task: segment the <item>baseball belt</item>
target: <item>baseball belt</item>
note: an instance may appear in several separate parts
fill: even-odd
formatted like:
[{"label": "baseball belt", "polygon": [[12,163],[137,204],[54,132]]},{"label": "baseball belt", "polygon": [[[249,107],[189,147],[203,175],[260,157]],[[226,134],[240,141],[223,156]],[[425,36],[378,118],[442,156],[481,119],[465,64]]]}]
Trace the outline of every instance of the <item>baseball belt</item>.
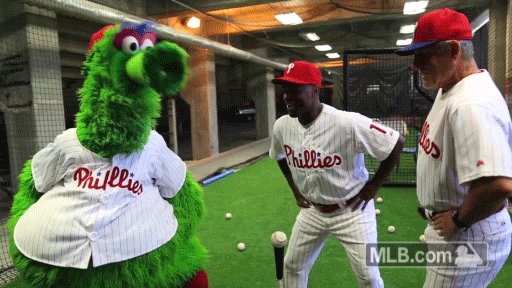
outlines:
[{"label": "baseball belt", "polygon": [[336,211],[341,208],[339,204],[323,204],[317,203],[310,201],[314,208],[323,213],[331,213]]},{"label": "baseball belt", "polygon": [[434,216],[440,213],[442,213],[449,210],[436,211],[430,210],[421,206],[420,205],[417,209],[417,210],[419,214],[424,220],[431,221]]},{"label": "baseball belt", "polygon": [[[433,221],[432,218],[436,215],[440,213],[442,213],[453,209],[448,209],[440,211],[436,211],[430,210],[421,206],[420,205],[417,209],[418,212],[422,218],[429,221]],[[504,204],[500,206],[493,214],[497,213],[502,210],[505,206],[505,204]]]}]

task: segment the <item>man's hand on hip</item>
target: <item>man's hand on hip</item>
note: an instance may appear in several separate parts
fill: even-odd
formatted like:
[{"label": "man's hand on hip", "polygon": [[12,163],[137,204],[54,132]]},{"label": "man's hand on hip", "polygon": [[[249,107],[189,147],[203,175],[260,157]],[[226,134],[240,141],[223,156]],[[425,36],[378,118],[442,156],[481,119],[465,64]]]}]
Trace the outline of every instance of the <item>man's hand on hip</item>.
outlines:
[{"label": "man's hand on hip", "polygon": [[440,236],[444,237],[448,237],[456,233],[460,230],[455,224],[452,219],[453,214],[454,210],[448,210],[437,214],[432,217],[432,220],[434,228],[438,234]]},{"label": "man's hand on hip", "polygon": [[352,198],[347,201],[346,204],[348,206],[352,206],[352,211],[353,211],[357,210],[362,204],[361,210],[365,209],[369,201],[370,201],[374,198],[378,191],[379,186],[378,185],[374,185],[371,181],[368,181],[362,188],[358,194]]}]

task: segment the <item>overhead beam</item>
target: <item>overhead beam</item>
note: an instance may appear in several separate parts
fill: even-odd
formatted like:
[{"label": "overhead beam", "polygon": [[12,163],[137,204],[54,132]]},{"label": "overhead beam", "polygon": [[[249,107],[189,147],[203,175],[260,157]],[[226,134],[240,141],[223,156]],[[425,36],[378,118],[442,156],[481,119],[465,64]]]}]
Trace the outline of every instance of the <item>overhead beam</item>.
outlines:
[{"label": "overhead beam", "polygon": [[[20,2],[48,9],[58,13],[79,18],[96,21],[106,24],[127,22],[138,22],[147,21],[148,19],[143,18],[133,15],[99,4],[84,0],[49,1],[45,0],[20,0]],[[155,24],[155,31],[161,38],[196,47],[206,48],[219,54],[282,70],[286,68],[285,64],[280,63],[266,59],[231,46],[216,42],[200,37],[186,34],[161,24]]]}]

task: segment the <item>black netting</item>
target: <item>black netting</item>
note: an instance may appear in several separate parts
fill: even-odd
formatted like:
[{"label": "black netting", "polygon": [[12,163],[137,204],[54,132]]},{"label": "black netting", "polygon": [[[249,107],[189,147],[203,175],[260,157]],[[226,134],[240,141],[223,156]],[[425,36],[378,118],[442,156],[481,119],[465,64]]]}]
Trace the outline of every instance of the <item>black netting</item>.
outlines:
[{"label": "black netting", "polygon": [[[412,61],[411,57],[396,56],[390,48],[384,50],[361,50],[345,52],[343,73],[344,85],[344,97],[342,106],[344,110],[357,112],[374,119],[396,130],[406,137],[406,144],[396,170],[391,174],[388,180],[388,184],[414,184],[416,179],[416,162],[417,142],[421,126],[431,107],[433,99],[432,93],[417,89],[420,85],[418,78],[412,72],[411,65]],[[366,161],[370,174],[374,173],[378,166],[378,162],[368,157]]]},{"label": "black netting", "polygon": [[3,206],[2,211],[3,216],[0,219],[1,223],[3,224],[0,229],[0,285],[3,285],[12,281],[17,277],[17,272],[14,268],[10,257],[8,253],[8,234],[7,229],[5,224],[7,219],[7,214],[3,211],[8,211],[8,207]]}]

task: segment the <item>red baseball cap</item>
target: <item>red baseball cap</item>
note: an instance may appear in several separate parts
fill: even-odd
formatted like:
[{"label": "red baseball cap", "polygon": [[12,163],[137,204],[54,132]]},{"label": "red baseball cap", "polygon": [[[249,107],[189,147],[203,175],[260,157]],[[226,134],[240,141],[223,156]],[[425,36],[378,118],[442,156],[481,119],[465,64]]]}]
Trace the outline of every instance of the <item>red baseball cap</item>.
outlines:
[{"label": "red baseball cap", "polygon": [[416,50],[430,46],[441,41],[452,40],[472,40],[473,36],[472,29],[468,19],[465,15],[448,8],[437,10],[424,14],[418,21],[415,30],[412,44],[400,49],[396,50],[395,53],[402,56],[413,54]]},{"label": "red baseball cap", "polygon": [[322,79],[322,75],[320,70],[315,64],[305,61],[294,61],[288,65],[283,74],[283,76],[274,78],[271,82],[275,84],[284,83],[282,82],[291,83],[302,85],[307,85],[311,84],[317,87],[321,86]]}]

